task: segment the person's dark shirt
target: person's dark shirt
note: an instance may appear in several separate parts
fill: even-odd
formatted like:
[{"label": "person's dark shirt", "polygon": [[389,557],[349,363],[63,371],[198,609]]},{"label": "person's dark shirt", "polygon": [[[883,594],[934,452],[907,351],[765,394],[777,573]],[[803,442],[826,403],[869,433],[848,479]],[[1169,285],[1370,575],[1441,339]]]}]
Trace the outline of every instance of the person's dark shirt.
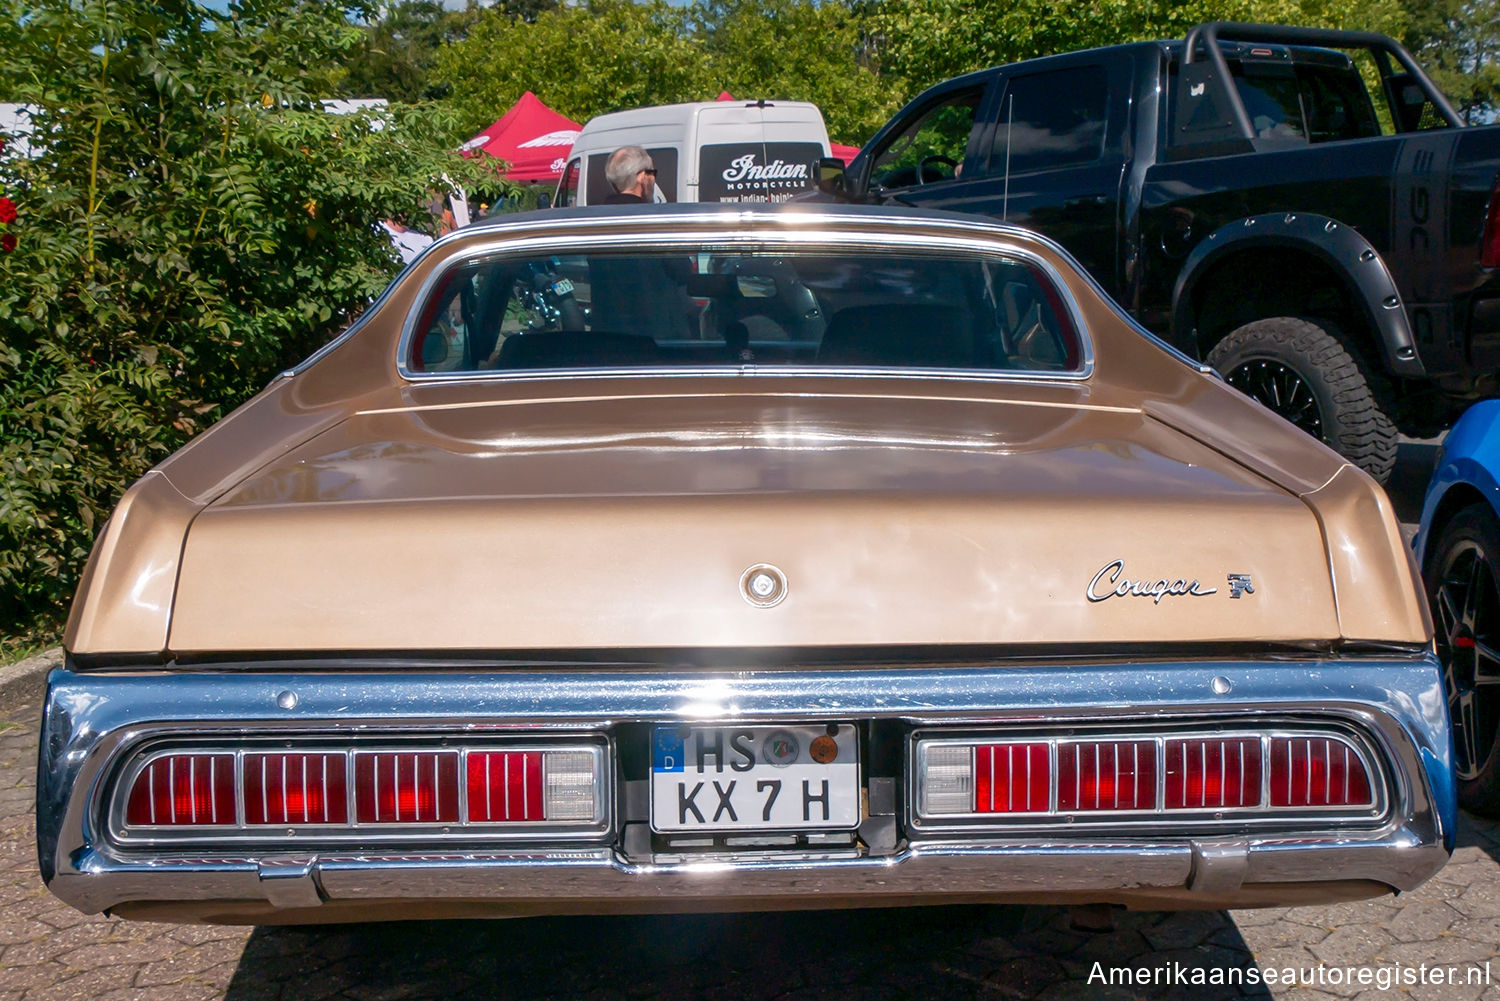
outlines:
[{"label": "person's dark shirt", "polygon": [[604,199],[604,204],[645,204],[646,200],[640,196],[635,194],[622,192],[613,192]]},{"label": "person's dark shirt", "polygon": [[685,257],[667,256],[601,255],[590,259],[591,316],[592,329],[646,336],[656,340],[680,340],[697,336],[696,316],[691,324],[688,317],[692,304],[686,293],[686,285],[693,273],[692,261]]}]

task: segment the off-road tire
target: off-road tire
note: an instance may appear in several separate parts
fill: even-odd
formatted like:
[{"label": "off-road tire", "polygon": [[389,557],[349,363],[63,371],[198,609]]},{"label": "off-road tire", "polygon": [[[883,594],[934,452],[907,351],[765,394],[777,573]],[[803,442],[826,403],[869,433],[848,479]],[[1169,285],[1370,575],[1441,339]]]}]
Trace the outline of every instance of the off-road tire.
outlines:
[{"label": "off-road tire", "polygon": [[[1283,366],[1305,382],[1318,406],[1322,440],[1383,484],[1389,478],[1396,460],[1398,431],[1392,417],[1390,382],[1361,353],[1336,326],[1326,321],[1295,317],[1273,317],[1250,322],[1232,331],[1214,346],[1205,360],[1233,384],[1259,363]],[[1272,399],[1259,399],[1273,410],[1277,409]]]},{"label": "off-road tire", "polygon": [[1500,674],[1500,528],[1500,522],[1487,504],[1476,504],[1458,511],[1439,531],[1428,549],[1423,578],[1436,633],[1436,650],[1442,663],[1445,695],[1453,725],[1455,748],[1455,777],[1460,805],[1471,812],[1485,816],[1500,816],[1500,687],[1493,683]]}]

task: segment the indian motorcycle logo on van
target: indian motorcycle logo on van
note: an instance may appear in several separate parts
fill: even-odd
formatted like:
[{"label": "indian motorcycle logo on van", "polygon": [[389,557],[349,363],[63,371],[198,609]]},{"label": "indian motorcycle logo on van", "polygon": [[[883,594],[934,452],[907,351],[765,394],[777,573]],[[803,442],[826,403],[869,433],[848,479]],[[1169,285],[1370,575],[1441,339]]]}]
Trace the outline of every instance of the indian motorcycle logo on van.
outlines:
[{"label": "indian motorcycle logo on van", "polygon": [[701,151],[699,200],[729,202],[780,202],[813,187],[815,166],[822,153],[821,144],[802,142],[779,142],[748,144],[744,142],[704,146]]},{"label": "indian motorcycle logo on van", "polygon": [[757,165],[755,154],[751,153],[732,160],[730,169],[725,170],[720,174],[725,182],[731,184],[743,181],[799,180],[805,186],[809,176],[808,165],[803,163],[789,164],[779,159],[765,166]]}]

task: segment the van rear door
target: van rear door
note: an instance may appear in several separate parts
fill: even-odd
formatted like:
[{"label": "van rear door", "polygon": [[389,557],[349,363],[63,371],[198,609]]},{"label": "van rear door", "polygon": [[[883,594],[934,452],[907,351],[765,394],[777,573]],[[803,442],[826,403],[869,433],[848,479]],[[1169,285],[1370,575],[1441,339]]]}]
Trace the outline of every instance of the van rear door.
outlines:
[{"label": "van rear door", "polygon": [[722,106],[701,109],[698,124],[698,200],[702,202],[781,202],[815,187],[817,161],[828,154],[826,130],[817,109],[805,104],[743,104],[725,101]]}]

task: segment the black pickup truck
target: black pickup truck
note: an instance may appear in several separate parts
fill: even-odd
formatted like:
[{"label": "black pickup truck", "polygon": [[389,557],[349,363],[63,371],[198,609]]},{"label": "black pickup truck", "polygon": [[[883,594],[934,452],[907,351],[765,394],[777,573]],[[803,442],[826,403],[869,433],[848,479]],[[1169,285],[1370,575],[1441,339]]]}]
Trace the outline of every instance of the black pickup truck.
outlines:
[{"label": "black pickup truck", "polygon": [[1184,40],[1130,44],[1040,58],[969,74],[934,86],[904,108],[825,189],[855,201],[886,201],[984,214],[1042,231],[1065,246],[1138,321],[1384,480],[1394,464],[1397,434],[1436,432],[1470,400],[1500,392],[1500,251],[1500,127],[1468,127],[1403,48],[1383,34],[1216,23],[1198,26]]}]

